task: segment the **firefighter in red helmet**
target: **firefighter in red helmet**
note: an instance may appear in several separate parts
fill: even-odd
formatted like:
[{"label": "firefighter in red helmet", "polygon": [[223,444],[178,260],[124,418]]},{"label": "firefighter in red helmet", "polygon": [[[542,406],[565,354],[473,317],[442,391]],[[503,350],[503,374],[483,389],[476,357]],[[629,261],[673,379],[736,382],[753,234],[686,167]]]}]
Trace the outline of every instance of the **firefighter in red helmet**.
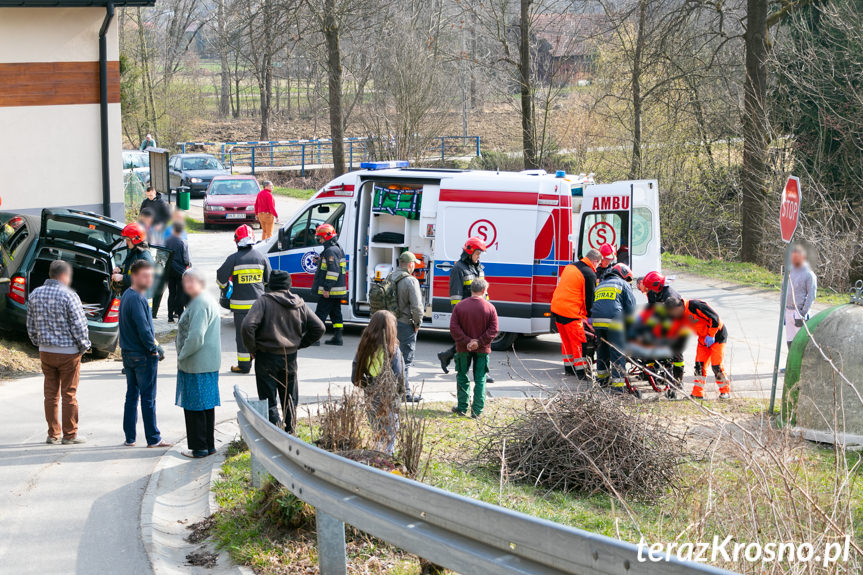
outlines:
[{"label": "firefighter in red helmet", "polygon": [[[471,297],[470,286],[474,279],[484,278],[484,268],[480,261],[481,256],[487,249],[486,242],[479,237],[471,237],[465,242],[460,259],[456,261],[450,273],[449,285],[450,303],[453,308],[462,300]],[[454,345],[437,355],[443,372],[448,374],[448,367],[455,355],[456,349]],[[493,383],[493,379],[487,377],[485,381]]]},{"label": "firefighter in red helmet", "polygon": [[250,373],[252,359],[242,339],[242,323],[252,305],[265,291],[265,286],[268,281],[271,269],[269,261],[264,253],[253,249],[255,242],[254,233],[251,227],[244,224],[236,229],[234,235],[237,251],[231,254],[217,271],[217,283],[222,290],[230,291],[229,306],[233,313],[235,329],[235,338],[237,349],[237,365],[230,368],[233,373]]},{"label": "firefighter in red helmet", "polygon": [[684,359],[683,355],[688,337],[688,331],[677,330],[664,305],[669,298],[682,299],[680,295],[674,288],[670,286],[665,276],[658,271],[650,271],[642,279],[646,294],[648,303],[641,317],[644,324],[651,328],[654,333],[668,340],[672,355],[669,361],[662,361],[662,365],[671,370],[674,379],[680,387],[683,381],[684,371]]},{"label": "firefighter in red helmet", "polygon": [[605,243],[598,248],[602,258],[600,264],[597,268],[596,273],[598,281],[602,281],[604,275],[618,262],[617,257],[617,250],[613,244],[609,243]]},{"label": "firefighter in red helmet", "polygon": [[347,260],[343,250],[337,242],[337,233],[334,227],[328,223],[323,223],[316,228],[316,238],[318,243],[323,245],[324,249],[319,258],[311,292],[318,295],[315,312],[318,318],[325,323],[328,317],[331,321],[334,329],[334,336],[323,343],[330,345],[343,345],[343,331],[342,300],[347,299],[346,275],[347,267]]},{"label": "firefighter in red helmet", "polygon": [[121,235],[125,240],[128,252],[122,267],[115,267],[112,276],[112,281],[115,291],[121,294],[131,286],[131,270],[132,264],[139,260],[146,260],[153,264],[154,262],[146,240],[146,231],[142,225],[136,222],[126,225],[122,230]]}]

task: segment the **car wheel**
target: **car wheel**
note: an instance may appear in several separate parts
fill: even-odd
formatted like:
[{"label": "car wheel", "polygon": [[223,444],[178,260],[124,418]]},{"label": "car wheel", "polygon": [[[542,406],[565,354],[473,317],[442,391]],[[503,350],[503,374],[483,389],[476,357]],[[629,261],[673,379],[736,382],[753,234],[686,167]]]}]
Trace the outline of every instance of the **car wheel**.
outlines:
[{"label": "car wheel", "polygon": [[110,354],[110,352],[103,350],[91,349],[91,356],[95,359],[106,359]]},{"label": "car wheel", "polygon": [[495,338],[491,341],[491,349],[495,351],[506,351],[510,350],[520,334],[512,332],[499,332]]}]

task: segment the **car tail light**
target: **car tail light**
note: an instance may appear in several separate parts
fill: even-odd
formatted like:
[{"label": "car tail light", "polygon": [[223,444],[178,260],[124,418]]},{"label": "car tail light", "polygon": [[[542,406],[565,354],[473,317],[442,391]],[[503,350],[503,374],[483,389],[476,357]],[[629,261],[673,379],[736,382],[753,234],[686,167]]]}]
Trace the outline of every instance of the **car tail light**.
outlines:
[{"label": "car tail light", "polygon": [[105,315],[103,321],[106,323],[114,323],[118,322],[119,314],[120,298],[113,298],[108,310]]},{"label": "car tail light", "polygon": [[26,279],[22,276],[16,276],[12,278],[10,287],[9,296],[12,300],[20,304],[24,304],[26,297]]}]

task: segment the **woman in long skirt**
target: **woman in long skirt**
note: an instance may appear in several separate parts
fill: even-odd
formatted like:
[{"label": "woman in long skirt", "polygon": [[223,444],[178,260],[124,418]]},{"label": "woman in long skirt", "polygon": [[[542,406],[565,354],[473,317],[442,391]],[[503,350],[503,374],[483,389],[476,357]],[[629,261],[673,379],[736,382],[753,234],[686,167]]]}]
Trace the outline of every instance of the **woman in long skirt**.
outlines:
[{"label": "woman in long skirt", "polygon": [[215,453],[214,427],[215,421],[214,408],[220,405],[218,378],[221,360],[220,327],[219,309],[214,299],[205,292],[205,279],[195,268],[190,268],[183,274],[183,288],[190,300],[178,323],[176,343],[178,358],[178,368],[176,404],[184,409],[188,449],[182,452],[187,457],[201,458]]}]

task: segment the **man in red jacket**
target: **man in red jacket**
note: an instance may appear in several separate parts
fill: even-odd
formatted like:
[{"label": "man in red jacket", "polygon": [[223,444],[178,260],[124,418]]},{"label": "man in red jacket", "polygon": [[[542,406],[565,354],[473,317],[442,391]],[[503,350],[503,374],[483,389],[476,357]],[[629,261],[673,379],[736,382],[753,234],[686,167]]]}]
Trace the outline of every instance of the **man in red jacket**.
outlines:
[{"label": "man in red jacket", "polygon": [[275,204],[274,198],[272,194],[273,184],[269,181],[263,181],[263,189],[257,194],[255,205],[255,211],[256,217],[261,224],[262,234],[262,241],[272,237],[274,224],[278,217]]},{"label": "man in red jacket", "polygon": [[[479,418],[484,406],[485,387],[491,342],[498,332],[498,318],[495,308],[486,298],[488,283],[484,278],[475,278],[470,285],[471,296],[458,303],[454,308],[451,316],[450,327],[451,334],[456,344],[455,364],[457,369],[457,405],[452,408],[452,412],[465,417],[470,406],[472,418]],[[472,405],[469,406],[470,379],[467,374],[473,363],[474,392]]]}]

